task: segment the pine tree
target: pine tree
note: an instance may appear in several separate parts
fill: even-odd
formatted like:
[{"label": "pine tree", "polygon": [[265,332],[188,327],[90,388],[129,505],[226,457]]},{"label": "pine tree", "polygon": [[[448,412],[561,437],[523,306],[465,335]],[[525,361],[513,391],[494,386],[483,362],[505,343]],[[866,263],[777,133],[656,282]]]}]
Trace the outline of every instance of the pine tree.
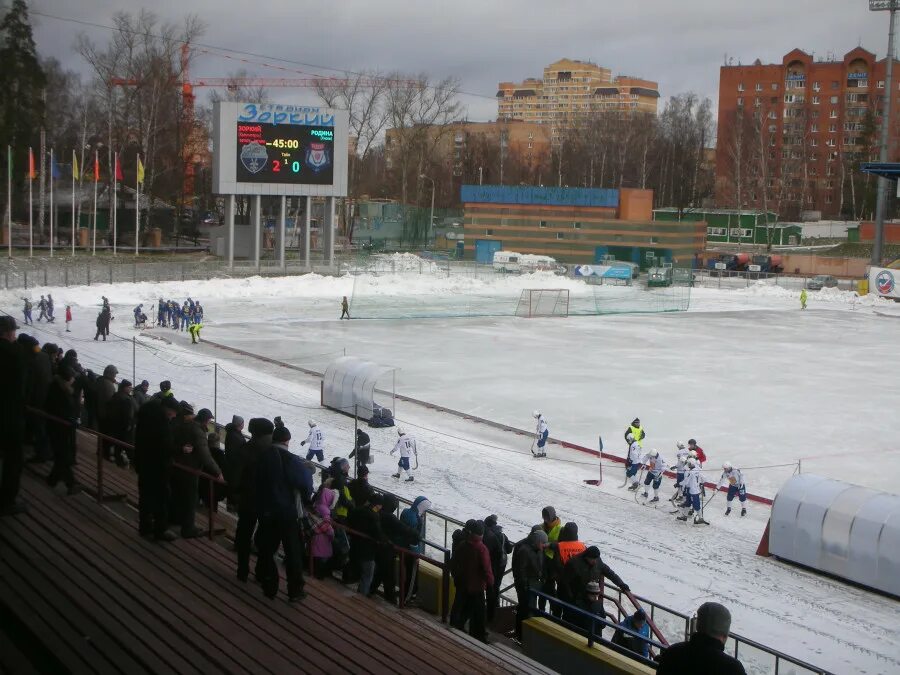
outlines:
[{"label": "pine tree", "polygon": [[38,58],[25,0],[13,0],[12,5],[0,24],[0,93],[0,147],[5,160],[5,148],[8,143],[14,150],[15,180],[22,180],[29,145],[36,146],[44,116],[44,101],[46,77]]}]

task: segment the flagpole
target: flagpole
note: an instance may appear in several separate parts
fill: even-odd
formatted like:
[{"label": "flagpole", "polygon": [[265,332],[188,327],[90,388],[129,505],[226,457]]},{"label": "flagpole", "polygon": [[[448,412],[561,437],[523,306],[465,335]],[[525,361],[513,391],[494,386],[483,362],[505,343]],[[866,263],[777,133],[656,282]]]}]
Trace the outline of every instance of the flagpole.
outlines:
[{"label": "flagpole", "polygon": [[[136,173],[136,188],[135,217],[135,256],[139,256],[139,219],[140,197],[140,182],[139,167]],[[137,158],[137,166],[140,167],[140,156],[138,153]]]},{"label": "flagpole", "polygon": [[32,202],[33,196],[33,151],[32,147],[29,147],[29,257],[33,257],[33,206]]},{"label": "flagpole", "polygon": [[113,240],[113,255],[117,255],[117,197],[118,175],[118,154],[117,151],[114,155],[114,165],[113,180],[111,185],[112,189],[112,218]]},{"label": "flagpole", "polygon": [[96,256],[97,217],[97,192],[98,178],[96,172],[97,166],[99,159],[97,150],[95,150],[94,177],[93,211],[93,223],[92,246],[92,256]]},{"label": "flagpole", "polygon": [[8,255],[11,260],[12,256],[12,187],[12,149],[10,144],[7,147],[8,173],[7,179],[8,197],[7,209],[8,223]]},{"label": "flagpole", "polygon": [[74,148],[72,152],[73,167],[72,176],[71,219],[72,224],[71,233],[71,252],[73,258],[75,255],[76,221],[75,194],[75,180],[76,154]]},{"label": "flagpole", "polygon": [[52,259],[54,253],[54,169],[54,157],[53,150],[51,147],[50,152],[50,164],[49,187],[49,254]]}]

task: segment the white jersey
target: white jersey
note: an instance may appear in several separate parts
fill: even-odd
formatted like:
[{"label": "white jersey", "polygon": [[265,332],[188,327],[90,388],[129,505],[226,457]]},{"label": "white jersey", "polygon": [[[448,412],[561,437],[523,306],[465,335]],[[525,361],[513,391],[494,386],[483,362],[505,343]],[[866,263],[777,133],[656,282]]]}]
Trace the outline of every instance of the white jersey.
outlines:
[{"label": "white jersey", "polygon": [[536,430],[536,436],[540,437],[545,433],[543,432],[548,432],[548,426],[543,416],[541,416],[537,419]]},{"label": "white jersey", "polygon": [[688,469],[685,475],[683,483],[683,488],[686,493],[693,495],[699,495],[701,492],[702,486],[705,481],[705,478],[699,468],[695,467],[694,469]]},{"label": "white jersey", "polygon": [[394,454],[395,452],[399,451],[401,458],[407,458],[413,455],[417,455],[416,442],[414,438],[407,434],[403,434],[398,440],[390,454]]},{"label": "white jersey", "polygon": [[641,457],[642,449],[640,445],[635,441],[630,444],[628,455],[628,461],[633,464],[641,461]]},{"label": "white jersey", "polygon": [[314,426],[310,428],[305,444],[308,445],[310,450],[317,451],[324,451],[324,434],[318,426]]},{"label": "white jersey", "polygon": [[744,486],[744,481],[742,473],[740,469],[734,467],[729,471],[723,471],[722,475],[717,485],[717,489],[726,485],[740,488]]},{"label": "white jersey", "polygon": [[655,459],[647,452],[640,460],[642,464],[648,466],[649,472],[655,476],[658,476],[664,472],[668,467],[667,462],[660,453]]},{"label": "white jersey", "polygon": [[689,456],[689,451],[686,447],[681,449],[679,449],[676,455],[676,471],[680,473],[687,471],[686,462]]}]

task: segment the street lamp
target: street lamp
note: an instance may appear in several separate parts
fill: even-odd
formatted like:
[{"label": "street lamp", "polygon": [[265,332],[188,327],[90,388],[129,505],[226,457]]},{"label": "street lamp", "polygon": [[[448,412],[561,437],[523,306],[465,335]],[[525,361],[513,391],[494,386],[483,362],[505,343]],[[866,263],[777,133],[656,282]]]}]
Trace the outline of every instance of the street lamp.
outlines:
[{"label": "street lamp", "polygon": [[432,186],[431,205],[429,223],[429,227],[426,234],[426,249],[431,237],[431,233],[433,226],[434,209],[435,191],[435,180],[424,174],[420,174],[420,179],[425,179],[430,181]]},{"label": "street lamp", "polygon": [[[894,58],[894,31],[896,10],[900,7],[900,0],[869,0],[870,11],[890,11],[889,25],[888,48],[886,63],[885,99],[882,115],[879,162],[884,163],[888,161],[888,151],[891,105],[893,96],[892,89],[892,66]],[[876,208],[875,233],[871,261],[872,266],[881,266],[884,224],[886,206],[888,179],[880,175],[878,186]]]}]

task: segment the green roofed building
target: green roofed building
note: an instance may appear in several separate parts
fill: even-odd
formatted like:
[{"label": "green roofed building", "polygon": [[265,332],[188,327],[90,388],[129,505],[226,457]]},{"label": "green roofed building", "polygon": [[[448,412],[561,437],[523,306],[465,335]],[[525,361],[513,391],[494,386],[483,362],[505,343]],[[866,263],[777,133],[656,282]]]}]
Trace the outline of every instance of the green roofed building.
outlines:
[{"label": "green roofed building", "polygon": [[[801,225],[778,223],[778,213],[753,210],[723,209],[706,209],[682,211],[681,214],[676,208],[661,208],[653,210],[654,219],[658,221],[702,222],[706,223],[706,239],[709,244],[725,243],[730,244],[761,245],[771,244],[776,246],[800,244]],[[768,231],[771,230],[771,241]]]}]

